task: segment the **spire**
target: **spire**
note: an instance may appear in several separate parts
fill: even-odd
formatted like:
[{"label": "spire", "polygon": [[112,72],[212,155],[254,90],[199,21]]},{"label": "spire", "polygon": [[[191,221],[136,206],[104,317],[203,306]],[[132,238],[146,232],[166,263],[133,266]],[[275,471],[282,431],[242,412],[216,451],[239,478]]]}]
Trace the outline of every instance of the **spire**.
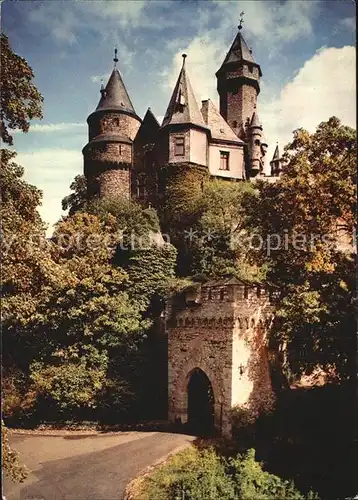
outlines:
[{"label": "spire", "polygon": [[115,49],[115,55],[113,59],[114,63],[114,68],[105,88],[101,84],[101,98],[95,111],[104,110],[122,110],[135,115],[135,111],[125,86],[116,65],[118,61],[117,54],[117,49]]},{"label": "spire", "polygon": [[163,120],[162,127],[173,124],[194,124],[206,128],[205,124],[188,77],[185,65],[186,54],[183,54],[183,64],[165,115]]},{"label": "spire", "polygon": [[273,161],[279,160],[280,158],[279,147],[277,142],[276,146],[272,160]]},{"label": "spire", "polygon": [[254,111],[250,124],[250,128],[261,128],[262,131],[262,126],[259,119],[258,115],[256,111]]},{"label": "spire", "polygon": [[115,48],[114,51],[114,59],[113,57],[114,65],[114,69],[116,69],[116,65],[118,61],[117,52],[117,48]]}]

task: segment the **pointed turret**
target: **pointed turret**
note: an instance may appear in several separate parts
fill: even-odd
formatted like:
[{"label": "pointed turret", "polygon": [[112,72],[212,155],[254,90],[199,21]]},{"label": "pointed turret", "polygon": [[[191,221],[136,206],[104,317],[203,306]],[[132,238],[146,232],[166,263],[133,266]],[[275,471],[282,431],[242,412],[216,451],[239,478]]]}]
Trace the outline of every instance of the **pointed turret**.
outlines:
[{"label": "pointed turret", "polygon": [[263,160],[262,162],[263,155],[262,146],[263,128],[258,115],[257,111],[255,110],[252,115],[251,119],[248,126],[247,135],[249,154],[249,176],[254,177],[263,171]]},{"label": "pointed turret", "polygon": [[124,111],[130,113],[135,114],[134,108],[120,74],[117,69],[113,69],[112,73],[105,88],[100,90],[102,95],[97,107],[95,111],[104,110],[117,110]]},{"label": "pointed turret", "polygon": [[272,161],[279,160],[280,158],[279,148],[278,143],[276,146],[272,160]]},{"label": "pointed turret", "polygon": [[251,129],[256,128],[258,128],[262,130],[262,125],[259,119],[257,112],[255,111],[252,116],[251,121],[249,126]]},{"label": "pointed turret", "polygon": [[259,75],[262,76],[261,68],[256,62],[253,56],[252,51],[248,46],[240,30],[239,30],[219,70],[219,73],[226,65],[230,65],[233,63],[238,63],[247,62],[256,66],[259,70]]},{"label": "pointed turret", "polygon": [[205,124],[202,115],[189,79],[185,65],[186,54],[183,54],[183,64],[176,84],[163,120],[162,127],[175,124],[190,124],[205,128]]},{"label": "pointed turret", "polygon": [[217,81],[217,89],[220,96],[220,113],[241,139],[247,140],[246,133],[246,127],[247,123],[251,118],[255,109],[257,101],[257,97],[260,91],[260,78],[262,74],[260,66],[255,60],[251,50],[248,46],[241,32],[242,26],[242,21],[241,19],[238,32],[220,68],[216,73]]},{"label": "pointed turret", "polygon": [[280,155],[278,143],[277,142],[276,147],[273,156],[273,157],[270,163],[271,169],[271,176],[277,177],[281,174],[282,168],[282,159]]}]

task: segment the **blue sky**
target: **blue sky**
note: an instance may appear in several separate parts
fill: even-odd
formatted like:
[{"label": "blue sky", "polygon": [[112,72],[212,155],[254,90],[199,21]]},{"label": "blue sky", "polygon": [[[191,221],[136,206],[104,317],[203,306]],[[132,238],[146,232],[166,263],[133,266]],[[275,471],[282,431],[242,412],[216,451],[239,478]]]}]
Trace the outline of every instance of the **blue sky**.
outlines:
[{"label": "blue sky", "polygon": [[346,125],[355,126],[355,6],[353,0],[232,1],[200,0],[126,0],[2,2],[2,29],[9,37],[14,51],[27,59],[35,74],[35,82],[44,97],[44,117],[42,121],[34,122],[28,134],[15,133],[14,147],[18,153],[18,162],[24,166],[27,180],[43,190],[44,198],[41,214],[50,225],[61,217],[61,200],[69,191],[69,185],[74,176],[82,172],[82,148],[87,142],[86,118],[95,108],[99,99],[100,80],[111,72],[114,45],[118,48],[119,68],[137,113],[142,117],[149,105],[158,118],[164,115],[180,66],[182,52],[188,53],[187,67],[198,101],[209,97],[217,103],[215,72],[219,67],[235,36],[240,12],[245,11],[243,34],[263,72],[258,109],[272,155],[277,139],[282,147],[292,136],[292,130],[302,126],[310,130],[333,114],[339,117]]}]

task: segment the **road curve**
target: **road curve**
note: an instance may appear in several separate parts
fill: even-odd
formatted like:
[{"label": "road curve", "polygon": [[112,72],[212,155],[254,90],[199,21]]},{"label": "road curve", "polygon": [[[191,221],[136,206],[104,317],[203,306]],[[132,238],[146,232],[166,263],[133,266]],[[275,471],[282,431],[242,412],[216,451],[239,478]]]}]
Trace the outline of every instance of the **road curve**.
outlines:
[{"label": "road curve", "polygon": [[20,453],[20,460],[31,471],[23,484],[14,484],[4,477],[3,494],[7,500],[122,500],[127,484],[144,469],[181,447],[190,444],[195,438],[189,435],[158,432],[121,432],[113,434],[71,435],[53,436],[14,434],[9,435],[10,445]]}]

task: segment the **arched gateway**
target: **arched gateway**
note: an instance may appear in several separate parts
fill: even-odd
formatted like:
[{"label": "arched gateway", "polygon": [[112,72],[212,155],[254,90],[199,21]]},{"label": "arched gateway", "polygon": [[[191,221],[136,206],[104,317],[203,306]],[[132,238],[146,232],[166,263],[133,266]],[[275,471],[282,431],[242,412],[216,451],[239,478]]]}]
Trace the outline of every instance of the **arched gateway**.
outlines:
[{"label": "arched gateway", "polygon": [[167,304],[166,327],[168,338],[168,416],[170,421],[186,424],[197,434],[206,434],[215,431],[225,436],[231,436],[231,411],[233,407],[242,407],[252,413],[253,419],[261,412],[271,409],[274,400],[267,357],[266,340],[266,328],[261,325],[268,325],[273,312],[272,296],[265,288],[249,287],[235,278],[229,278],[199,284],[172,298]]},{"label": "arched gateway", "polygon": [[190,431],[196,434],[205,435],[213,434],[214,430],[214,395],[211,383],[206,374],[200,368],[195,368],[189,375],[189,379],[187,387],[188,409],[188,424]]}]

